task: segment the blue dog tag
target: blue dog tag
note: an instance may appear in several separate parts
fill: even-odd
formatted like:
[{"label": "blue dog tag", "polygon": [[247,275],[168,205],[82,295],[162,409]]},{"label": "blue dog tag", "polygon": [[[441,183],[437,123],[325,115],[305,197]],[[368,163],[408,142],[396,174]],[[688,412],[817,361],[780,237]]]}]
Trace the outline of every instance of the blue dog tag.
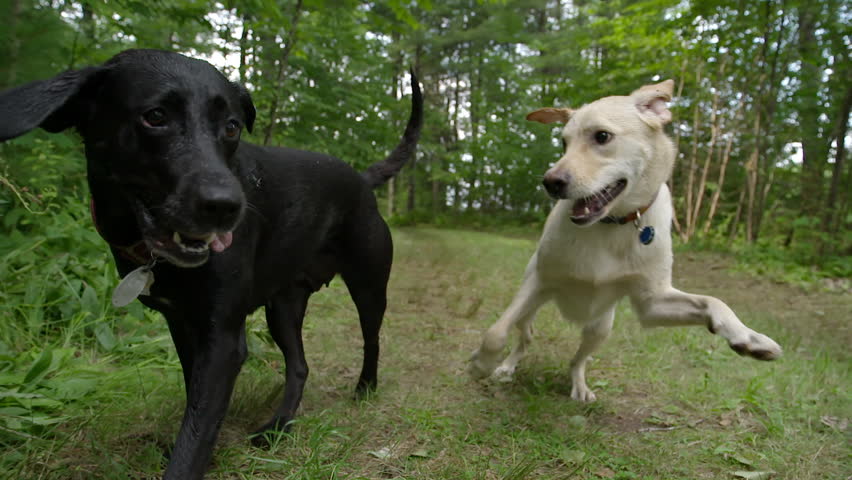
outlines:
[{"label": "blue dog tag", "polygon": [[640,229],[639,238],[640,242],[645,245],[651,244],[654,239],[655,233],[655,229],[651,226],[647,226]]}]

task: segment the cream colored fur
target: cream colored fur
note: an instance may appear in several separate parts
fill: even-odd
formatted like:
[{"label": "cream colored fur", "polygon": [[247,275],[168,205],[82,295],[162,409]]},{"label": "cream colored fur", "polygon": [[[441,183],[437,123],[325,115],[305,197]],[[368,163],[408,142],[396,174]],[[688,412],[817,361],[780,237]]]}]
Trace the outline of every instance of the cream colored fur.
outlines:
[{"label": "cream colored fur", "polygon": [[[677,152],[662,128],[672,119],[666,104],[671,99],[673,82],[668,80],[659,84],[644,86],[628,96],[605,97],[579,109],[544,108],[532,113],[526,118],[544,123],[566,122],[562,135],[567,145],[564,154],[545,175],[567,179],[568,183],[548,218],[538,248],[529,261],[519,290],[501,318],[488,329],[469,366],[470,373],[478,379],[492,375],[509,379],[532,340],[532,325],[536,311],[546,302],[554,301],[565,319],[582,326],[582,341],[571,362],[572,398],[584,402],[595,401],[595,395],[585,382],[585,367],[591,353],[610,335],[617,300],[627,296],[644,327],[702,325],[724,338],[738,353],[770,361],[781,355],[781,349],[772,339],[745,326],[725,303],[713,297],[684,293],[671,286],[672,252],[670,227],[672,219],[671,196],[665,183],[671,172]],[[595,194],[619,179],[627,179],[625,190],[608,204],[600,218],[581,226],[572,221],[572,207],[577,200]],[[603,224],[598,221],[605,216],[624,217],[649,204],[650,208],[640,217],[639,224],[656,228],[655,239],[647,246],[639,242],[637,229],[631,224]],[[500,362],[512,326],[519,330],[520,339],[509,355]],[[595,134],[601,130],[611,134],[610,140],[602,145],[595,141]]]}]

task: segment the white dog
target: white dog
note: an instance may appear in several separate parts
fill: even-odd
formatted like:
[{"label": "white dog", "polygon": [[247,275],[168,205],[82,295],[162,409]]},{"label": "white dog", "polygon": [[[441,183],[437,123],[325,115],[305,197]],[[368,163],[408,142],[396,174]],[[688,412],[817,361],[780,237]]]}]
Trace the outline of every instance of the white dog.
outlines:
[{"label": "white dog", "polygon": [[[728,306],[717,298],[685,293],[671,286],[672,253],[670,227],[672,216],[671,195],[665,183],[672,170],[676,152],[663,127],[672,119],[666,103],[671,100],[674,82],[670,80],[642,87],[628,96],[605,97],[575,111],[567,108],[543,108],[530,113],[526,119],[544,123],[563,122],[564,155],[545,173],[544,184],[549,194],[558,200],[546,222],[542,238],[525,271],[522,285],[504,315],[486,331],[480,349],[473,354],[469,370],[478,379],[494,374],[510,377],[531,341],[534,313],[546,302],[553,299],[564,317],[583,326],[581,344],[571,363],[572,399],[587,402],[596,400],[585,380],[585,365],[591,353],[606,339],[612,328],[616,302],[627,295],[643,326],[703,325],[726,340],[737,353],[769,361],[781,356],[781,348],[772,339],[745,326]],[[521,339],[510,355],[500,364],[510,327],[518,327]]]}]

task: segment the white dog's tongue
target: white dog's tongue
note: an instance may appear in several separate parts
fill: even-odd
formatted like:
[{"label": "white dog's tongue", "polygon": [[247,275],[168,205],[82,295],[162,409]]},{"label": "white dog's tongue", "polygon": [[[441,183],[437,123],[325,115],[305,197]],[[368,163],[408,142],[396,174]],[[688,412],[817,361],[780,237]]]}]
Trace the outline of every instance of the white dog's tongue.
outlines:
[{"label": "white dog's tongue", "polygon": [[582,218],[596,214],[603,208],[599,198],[594,196],[592,197],[586,197],[579,200],[573,205],[572,212],[572,216],[575,218]]},{"label": "white dog's tongue", "polygon": [[215,237],[211,243],[210,242],[210,247],[214,252],[221,253],[231,245],[233,240],[233,233],[229,231],[225,233],[217,233]]}]

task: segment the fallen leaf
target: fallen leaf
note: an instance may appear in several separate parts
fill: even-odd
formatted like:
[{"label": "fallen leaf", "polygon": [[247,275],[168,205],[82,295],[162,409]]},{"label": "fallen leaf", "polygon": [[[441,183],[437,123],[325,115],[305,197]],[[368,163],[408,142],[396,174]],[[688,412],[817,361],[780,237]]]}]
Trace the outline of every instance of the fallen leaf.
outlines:
[{"label": "fallen leaf", "polygon": [[820,421],[825,425],[838,431],[843,432],[847,429],[849,424],[849,420],[845,418],[841,418],[832,416],[821,416]]},{"label": "fallen leaf", "polygon": [[587,420],[584,416],[580,415],[575,415],[568,418],[568,424],[576,428],[582,428],[586,426]]},{"label": "fallen leaf", "polygon": [[731,473],[734,477],[749,480],[767,480],[771,478],[775,472],[771,471],[736,471]]},{"label": "fallen leaf", "polygon": [[376,458],[384,460],[390,458],[392,455],[391,449],[387,447],[383,447],[377,450],[373,451],[366,452],[370,455]]},{"label": "fallen leaf", "polygon": [[728,454],[732,454],[736,451],[730,446],[725,444],[722,444],[715,448],[713,452],[714,455],[722,455],[726,458]]},{"label": "fallen leaf", "polygon": [[614,478],[615,474],[616,473],[612,470],[608,468],[605,467],[595,472],[595,475],[601,478]]},{"label": "fallen leaf", "polygon": [[586,455],[584,451],[578,450],[572,450],[566,449],[561,452],[560,459],[567,464],[573,464],[577,465],[581,464]]},{"label": "fallen leaf", "polygon": [[414,451],[409,454],[409,457],[426,458],[427,458],[431,457],[425,449],[419,449]]}]

